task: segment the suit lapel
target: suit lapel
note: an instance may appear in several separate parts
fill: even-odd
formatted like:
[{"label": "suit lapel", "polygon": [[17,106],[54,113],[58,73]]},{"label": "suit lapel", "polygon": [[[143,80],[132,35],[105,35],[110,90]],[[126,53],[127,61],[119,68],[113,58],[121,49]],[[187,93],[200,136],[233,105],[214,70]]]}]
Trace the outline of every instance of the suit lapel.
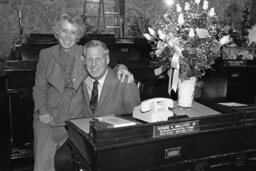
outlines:
[{"label": "suit lapel", "polygon": [[52,50],[52,54],[55,59],[57,62],[62,68],[63,69],[64,69],[63,65],[63,61],[60,56],[60,52],[59,45],[55,45],[57,46],[54,46]]},{"label": "suit lapel", "polygon": [[82,51],[82,47],[78,46],[76,46],[75,55],[75,61],[72,74],[72,78],[73,78],[77,79],[73,82],[75,89],[78,89],[82,82],[83,80],[84,82],[86,75],[87,77],[87,73],[83,62]]},{"label": "suit lapel", "polygon": [[98,103],[96,111],[100,109],[103,105],[106,100],[107,100],[110,93],[114,87],[113,85],[116,85],[112,83],[117,80],[116,75],[111,68],[108,68],[108,73],[105,79],[104,83],[100,97],[99,103]]},{"label": "suit lapel", "polygon": [[51,69],[49,70],[47,74],[49,75],[48,78],[49,82],[61,93],[63,93],[64,85],[64,77],[65,77],[63,73],[63,68],[61,64],[61,60],[59,56],[59,46],[57,45],[52,47],[50,52],[49,55],[51,55],[53,59],[50,61],[52,61],[49,65]]}]

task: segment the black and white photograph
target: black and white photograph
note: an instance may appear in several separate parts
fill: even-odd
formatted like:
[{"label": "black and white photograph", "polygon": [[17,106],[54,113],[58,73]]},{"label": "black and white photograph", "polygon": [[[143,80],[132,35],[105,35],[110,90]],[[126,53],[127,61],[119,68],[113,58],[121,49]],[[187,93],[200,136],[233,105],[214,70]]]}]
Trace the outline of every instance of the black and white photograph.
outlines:
[{"label": "black and white photograph", "polygon": [[0,112],[1,116],[0,133],[0,171],[256,171],[256,0],[43,0],[0,0]]}]

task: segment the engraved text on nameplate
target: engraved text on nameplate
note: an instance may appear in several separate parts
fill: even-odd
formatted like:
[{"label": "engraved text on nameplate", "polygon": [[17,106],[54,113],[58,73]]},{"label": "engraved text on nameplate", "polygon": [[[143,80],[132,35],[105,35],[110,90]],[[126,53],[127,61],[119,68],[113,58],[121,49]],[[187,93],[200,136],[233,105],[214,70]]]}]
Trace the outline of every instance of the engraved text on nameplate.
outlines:
[{"label": "engraved text on nameplate", "polygon": [[153,137],[157,137],[168,136],[180,134],[189,133],[194,132],[199,130],[199,120],[194,120],[196,121],[190,121],[175,123],[170,124],[158,125],[153,127]]},{"label": "engraved text on nameplate", "polygon": [[242,61],[230,60],[231,61],[226,61],[224,62],[224,66],[235,67],[246,67],[247,63],[246,65],[246,61]]}]

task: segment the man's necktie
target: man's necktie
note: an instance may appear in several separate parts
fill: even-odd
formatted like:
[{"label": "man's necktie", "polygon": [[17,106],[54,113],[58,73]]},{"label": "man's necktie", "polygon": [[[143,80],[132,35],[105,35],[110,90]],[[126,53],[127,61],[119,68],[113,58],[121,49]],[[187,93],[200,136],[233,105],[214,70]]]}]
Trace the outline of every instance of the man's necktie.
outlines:
[{"label": "man's necktie", "polygon": [[98,102],[98,86],[99,82],[97,80],[93,82],[93,91],[92,89],[90,104],[89,105],[90,107],[94,114],[94,112],[97,106]]}]

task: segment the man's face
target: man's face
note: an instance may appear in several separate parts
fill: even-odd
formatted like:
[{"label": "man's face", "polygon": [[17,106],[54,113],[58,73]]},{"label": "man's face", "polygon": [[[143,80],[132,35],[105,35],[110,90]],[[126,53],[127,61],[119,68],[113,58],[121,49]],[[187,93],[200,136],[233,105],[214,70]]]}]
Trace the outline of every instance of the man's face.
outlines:
[{"label": "man's face", "polygon": [[105,50],[101,47],[99,46],[97,47],[91,47],[87,49],[85,56],[85,64],[88,72],[91,77],[98,80],[99,79],[104,75],[107,69],[107,67],[109,63],[109,57],[105,54]]},{"label": "man's face", "polygon": [[58,39],[60,44],[64,49],[68,49],[75,45],[77,41],[78,37],[78,28],[74,25],[73,25],[67,21],[65,20],[61,23],[60,28],[58,34]]}]

